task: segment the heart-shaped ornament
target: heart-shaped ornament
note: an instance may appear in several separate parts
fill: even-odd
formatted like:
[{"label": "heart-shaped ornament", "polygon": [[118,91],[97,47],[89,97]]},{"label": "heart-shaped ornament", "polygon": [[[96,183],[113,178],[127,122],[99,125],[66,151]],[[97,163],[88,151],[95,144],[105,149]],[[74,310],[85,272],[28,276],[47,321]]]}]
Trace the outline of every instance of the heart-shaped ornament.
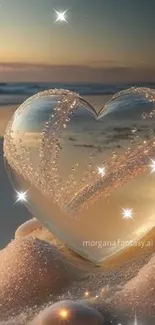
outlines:
[{"label": "heart-shaped ornament", "polygon": [[6,130],[4,142],[4,154],[10,176],[16,190],[28,193],[25,203],[33,215],[37,218],[59,239],[82,256],[95,263],[101,263],[109,257],[130,245],[140,245],[140,240],[155,224],[155,200],[154,196],[155,186],[155,161],[155,139],[154,135],[155,129],[155,113],[154,109],[155,91],[147,88],[132,88],[117,94],[98,112],[87,102],[77,94],[66,90],[51,90],[40,93],[30,98],[19,107],[12,118]]}]

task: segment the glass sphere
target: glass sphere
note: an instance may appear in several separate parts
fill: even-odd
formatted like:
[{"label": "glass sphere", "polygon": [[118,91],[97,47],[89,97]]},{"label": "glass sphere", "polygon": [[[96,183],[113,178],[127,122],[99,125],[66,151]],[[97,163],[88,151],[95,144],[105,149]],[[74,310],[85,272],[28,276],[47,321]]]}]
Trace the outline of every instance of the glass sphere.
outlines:
[{"label": "glass sphere", "polygon": [[16,111],[7,128],[4,141],[4,155],[9,176],[16,190],[26,194],[25,204],[33,215],[37,218],[60,240],[83,257],[98,264],[130,245],[138,245],[143,238],[155,224],[155,200],[154,196],[155,178],[155,110],[154,106],[155,96],[155,91],[147,88],[132,88],[116,94],[99,112],[77,94],[66,90],[51,90],[39,93],[25,101]]},{"label": "glass sphere", "polygon": [[71,324],[78,325],[86,324],[93,325],[104,325],[104,319],[100,313],[96,310],[90,306],[86,305],[86,303],[81,301],[80,303],[75,302],[71,300],[63,300],[65,301],[60,301],[46,308],[40,312],[38,316],[35,317],[31,324],[32,325],[49,325],[53,323],[53,324],[58,325],[65,325],[66,323],[69,325],[73,325]]}]

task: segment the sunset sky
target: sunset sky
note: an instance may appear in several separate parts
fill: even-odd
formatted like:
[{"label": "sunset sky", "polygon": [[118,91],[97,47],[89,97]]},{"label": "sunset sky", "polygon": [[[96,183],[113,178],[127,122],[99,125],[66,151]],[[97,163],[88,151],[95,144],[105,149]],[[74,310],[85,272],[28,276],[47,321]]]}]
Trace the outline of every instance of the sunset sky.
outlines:
[{"label": "sunset sky", "polygon": [[[155,81],[155,21],[154,17],[155,13],[155,0],[0,0],[0,37],[1,41],[0,46],[0,82],[9,81],[67,81],[72,82],[83,81],[96,82]],[[66,18],[69,23],[61,22],[54,23],[57,17],[54,8],[58,11],[68,10]]]}]

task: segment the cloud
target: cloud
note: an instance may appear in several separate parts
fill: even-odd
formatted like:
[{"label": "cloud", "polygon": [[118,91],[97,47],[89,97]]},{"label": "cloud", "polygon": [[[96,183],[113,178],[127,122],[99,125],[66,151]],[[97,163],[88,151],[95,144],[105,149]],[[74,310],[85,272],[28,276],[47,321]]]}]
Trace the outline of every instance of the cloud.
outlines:
[{"label": "cloud", "polygon": [[116,66],[103,68],[99,67],[91,67],[87,65],[37,65],[25,63],[9,63],[5,64],[1,63],[0,74],[0,82],[69,82],[89,82],[105,83],[103,84],[112,83],[124,83],[150,81],[150,82],[155,81],[155,70],[152,69],[121,67]]},{"label": "cloud", "polygon": [[90,60],[89,65],[93,67],[94,65],[94,67],[96,66],[100,67],[99,66],[101,67],[106,66],[122,67],[124,66],[124,62],[116,60],[93,60],[95,61],[91,61]]}]

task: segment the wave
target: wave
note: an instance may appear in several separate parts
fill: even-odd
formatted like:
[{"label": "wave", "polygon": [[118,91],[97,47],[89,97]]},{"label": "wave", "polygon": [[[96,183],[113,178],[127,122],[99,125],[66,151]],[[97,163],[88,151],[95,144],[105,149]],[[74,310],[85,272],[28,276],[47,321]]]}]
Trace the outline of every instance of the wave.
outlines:
[{"label": "wave", "polygon": [[0,83],[0,105],[20,104],[18,103],[20,103],[28,97],[37,93],[45,90],[57,88],[60,89],[67,89],[76,92],[81,95],[113,95],[122,90],[129,89],[127,88],[134,87],[146,87],[155,89],[155,83],[151,83],[147,82],[149,83],[126,84],[109,85],[101,84],[85,84],[81,83],[76,84],[72,83]]}]

